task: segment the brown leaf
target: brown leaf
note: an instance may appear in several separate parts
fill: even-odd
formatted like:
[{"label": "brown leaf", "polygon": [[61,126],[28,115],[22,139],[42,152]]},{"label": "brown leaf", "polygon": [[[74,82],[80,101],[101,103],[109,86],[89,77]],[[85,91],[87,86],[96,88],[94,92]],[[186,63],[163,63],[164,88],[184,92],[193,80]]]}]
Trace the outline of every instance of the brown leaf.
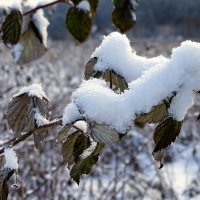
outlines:
[{"label": "brown leaf", "polygon": [[181,129],[182,123],[182,121],[178,121],[172,118],[173,117],[168,117],[157,126],[154,133],[154,141],[156,145],[154,149],[153,153],[155,153],[160,150],[163,149],[164,149],[169,146],[172,142],[174,142],[177,136],[178,136]]},{"label": "brown leaf", "polygon": [[35,114],[36,110],[44,117],[48,117],[48,100],[44,97],[41,99],[37,97],[33,96],[29,96],[27,95],[29,94],[25,93],[15,97],[9,102],[7,113],[6,115],[9,127],[19,136],[22,132],[24,132],[28,131],[37,127],[37,125],[35,121]]},{"label": "brown leaf", "polygon": [[9,190],[8,189],[7,181],[8,181],[15,171],[8,168],[3,168],[5,169],[1,169],[0,172],[0,200],[7,200]]}]

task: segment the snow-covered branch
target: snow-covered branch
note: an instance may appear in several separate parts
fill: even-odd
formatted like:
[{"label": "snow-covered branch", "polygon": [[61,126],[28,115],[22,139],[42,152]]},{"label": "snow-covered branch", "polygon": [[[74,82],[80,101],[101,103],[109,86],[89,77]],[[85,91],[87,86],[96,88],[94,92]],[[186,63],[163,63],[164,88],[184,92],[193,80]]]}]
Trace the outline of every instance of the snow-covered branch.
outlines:
[{"label": "snow-covered branch", "polygon": [[167,59],[162,56],[150,59],[138,56],[130,47],[130,43],[126,36],[116,32],[115,32],[104,38],[102,45],[99,46],[91,56],[99,58],[93,69],[97,71],[112,70],[124,77],[128,84],[128,89],[123,92],[125,93],[117,94],[112,90],[111,90],[104,80],[94,79],[84,80],[78,89],[73,93],[72,100],[81,114],[83,116],[89,121],[107,125],[122,133],[126,133],[129,129],[135,117],[141,114],[150,112],[153,107],[159,104],[164,100],[173,96],[176,91],[176,95],[172,100],[171,104],[168,110],[169,114],[178,121],[183,121],[188,109],[193,105],[193,91],[198,91],[200,88],[200,44],[196,42],[188,41],[183,42],[180,46],[172,50],[171,58]]}]

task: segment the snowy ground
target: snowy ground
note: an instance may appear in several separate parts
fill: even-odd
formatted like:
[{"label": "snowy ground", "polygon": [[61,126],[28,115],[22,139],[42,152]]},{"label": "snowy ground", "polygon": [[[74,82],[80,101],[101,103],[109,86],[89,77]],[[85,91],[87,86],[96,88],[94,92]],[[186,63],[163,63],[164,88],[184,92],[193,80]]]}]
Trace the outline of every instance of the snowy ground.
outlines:
[{"label": "snowy ground", "polygon": [[[79,187],[75,183],[70,180],[67,170],[61,163],[62,161],[60,145],[55,142],[56,130],[52,129],[46,142],[40,151],[34,149],[32,137],[27,142],[20,144],[15,148],[19,158],[19,175],[20,189],[17,191],[10,188],[11,193],[8,199],[55,200],[78,199],[139,199],[151,200],[172,199],[191,199],[195,200],[200,199],[200,178],[199,174],[200,166],[200,159],[199,155],[200,147],[199,143],[200,139],[198,134],[199,128],[199,123],[195,120],[199,110],[198,100],[197,105],[192,109],[187,117],[186,122],[179,138],[176,143],[169,148],[166,154],[165,165],[163,169],[159,170],[157,165],[154,161],[151,153],[153,149],[152,135],[154,127],[150,126],[146,126],[144,130],[133,127],[133,132],[130,132],[128,137],[118,144],[108,147],[102,155],[97,167],[94,167],[90,176],[83,177]],[[41,83],[46,94],[49,97],[51,110],[50,118],[60,117],[66,104],[70,102],[70,97],[73,90],[80,84],[85,64],[96,47],[101,41],[101,36],[94,39],[90,39],[85,43],[81,45],[76,45],[73,41],[57,42],[49,42],[49,50],[44,57],[29,65],[19,66],[15,65],[9,51],[1,43],[0,48],[0,110],[0,138],[2,141],[13,137],[13,134],[8,129],[4,114],[9,100],[22,86],[26,86],[35,83]],[[171,49],[180,44],[180,40],[167,41],[148,39],[131,39],[131,44],[135,49],[139,55],[144,55],[148,57],[157,56],[161,54],[165,56],[171,55]]]}]

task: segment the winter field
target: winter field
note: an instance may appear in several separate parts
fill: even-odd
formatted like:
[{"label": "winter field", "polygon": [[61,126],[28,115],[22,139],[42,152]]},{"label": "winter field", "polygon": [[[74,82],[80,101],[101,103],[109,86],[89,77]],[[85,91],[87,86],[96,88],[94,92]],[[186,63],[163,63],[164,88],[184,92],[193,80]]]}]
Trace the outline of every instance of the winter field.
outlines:
[{"label": "winter field", "polygon": [[[79,186],[69,178],[68,170],[63,163],[60,144],[55,142],[56,134],[56,129],[51,129],[48,137],[44,143],[40,151],[34,148],[33,138],[32,137],[14,147],[19,158],[19,175],[17,179],[19,183],[19,189],[9,188],[11,192],[9,195],[9,200],[18,200],[22,199],[33,200],[72,200],[70,199],[85,200],[130,200],[134,199],[139,200],[196,200],[200,199],[200,135],[199,137],[200,124],[196,120],[200,110],[200,100],[197,95],[195,105],[188,113],[181,131],[176,143],[171,145],[166,152],[164,165],[163,169],[159,169],[159,164],[155,162],[151,154],[154,148],[153,139],[153,132],[155,127],[152,125],[147,125],[142,129],[134,127],[123,140],[117,144],[107,147],[98,163],[93,169],[91,175],[82,177]],[[96,36],[95,38],[91,38],[83,44],[78,45],[71,40],[59,42],[49,41],[49,49],[45,55],[40,59],[28,65],[19,66],[14,64],[10,51],[0,44],[0,131],[0,146],[14,137],[13,133],[9,130],[5,117],[8,102],[12,97],[21,87],[30,85],[34,83],[41,83],[44,90],[50,101],[50,120],[61,117],[65,106],[70,102],[71,94],[79,85],[83,76],[84,68],[92,53],[102,40],[102,36]],[[173,40],[153,39],[137,39],[131,38],[131,45],[136,51],[138,55],[149,57],[161,55],[170,57],[172,48],[179,46],[183,39],[178,38]],[[8,182],[12,185],[15,177]]]}]

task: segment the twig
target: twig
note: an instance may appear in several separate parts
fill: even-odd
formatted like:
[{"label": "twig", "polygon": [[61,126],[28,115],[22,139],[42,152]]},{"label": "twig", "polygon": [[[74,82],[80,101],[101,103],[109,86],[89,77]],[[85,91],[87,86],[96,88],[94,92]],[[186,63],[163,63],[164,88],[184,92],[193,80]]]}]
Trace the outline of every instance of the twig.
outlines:
[{"label": "twig", "polygon": [[21,142],[25,140],[29,137],[37,130],[44,129],[56,126],[62,125],[62,119],[57,119],[59,120],[56,120],[44,125],[42,125],[31,130],[27,132],[19,137],[16,137],[8,141],[3,144],[4,146],[4,147],[0,149],[0,155],[4,152],[5,146],[12,145],[10,146],[14,146]]},{"label": "twig", "polygon": [[57,0],[53,2],[47,4],[41,5],[31,10],[24,13],[23,12],[23,16],[25,16],[29,14],[35,13],[37,10],[42,9],[48,7],[49,7],[58,3],[69,3],[69,0]]}]

